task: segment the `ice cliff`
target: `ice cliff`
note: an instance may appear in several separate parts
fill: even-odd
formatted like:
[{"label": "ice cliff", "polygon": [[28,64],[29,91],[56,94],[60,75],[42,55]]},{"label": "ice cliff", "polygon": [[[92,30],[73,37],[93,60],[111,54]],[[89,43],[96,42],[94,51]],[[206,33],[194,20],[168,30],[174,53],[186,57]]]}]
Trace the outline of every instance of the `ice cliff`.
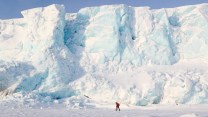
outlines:
[{"label": "ice cliff", "polygon": [[[197,5],[153,10],[148,7],[132,7],[124,5],[112,5],[96,7],[83,8],[77,13],[65,13],[63,5],[52,5],[42,8],[38,8],[22,11],[23,18],[6,20],[0,20],[0,92],[2,100],[9,95],[17,93],[25,93],[34,94],[51,100],[58,99],[66,99],[68,104],[82,103],[90,99],[83,96],[89,96],[91,101],[99,102],[112,103],[117,100],[125,104],[142,105],[163,103],[164,104],[181,103],[183,104],[208,103],[208,74],[206,61],[208,57],[208,4]],[[187,61],[186,66],[182,65],[182,61]],[[193,61],[199,62],[194,65]]]}]

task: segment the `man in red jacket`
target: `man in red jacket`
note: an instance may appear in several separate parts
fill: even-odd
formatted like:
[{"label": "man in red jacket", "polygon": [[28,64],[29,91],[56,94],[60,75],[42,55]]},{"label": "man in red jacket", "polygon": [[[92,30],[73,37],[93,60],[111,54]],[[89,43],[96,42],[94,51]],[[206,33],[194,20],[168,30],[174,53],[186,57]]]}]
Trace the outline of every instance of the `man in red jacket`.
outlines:
[{"label": "man in red jacket", "polygon": [[119,105],[120,107],[120,105],[117,101],[116,103],[116,111],[119,110],[120,111]]}]

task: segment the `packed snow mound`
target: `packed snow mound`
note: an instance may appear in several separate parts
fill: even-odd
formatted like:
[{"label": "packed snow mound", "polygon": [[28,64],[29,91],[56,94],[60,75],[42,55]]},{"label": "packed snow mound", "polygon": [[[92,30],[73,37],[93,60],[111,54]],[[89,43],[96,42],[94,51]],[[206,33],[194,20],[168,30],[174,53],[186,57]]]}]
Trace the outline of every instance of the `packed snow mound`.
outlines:
[{"label": "packed snow mound", "polygon": [[77,13],[65,13],[64,6],[60,5],[52,5],[42,8],[36,8],[22,11],[23,18],[7,20],[0,20],[0,90],[1,98],[4,99],[10,95],[20,94],[24,95],[30,93],[27,98],[41,97],[48,101],[60,99],[65,99],[67,105],[75,105],[82,106],[90,102],[111,104],[118,101],[124,104],[142,105],[155,104],[189,104],[208,103],[208,73],[207,69],[208,49],[208,4],[197,5],[174,8],[152,10],[148,7],[132,7],[124,5],[113,5],[84,8]]},{"label": "packed snow mound", "polygon": [[196,114],[192,113],[193,114],[187,114],[179,116],[181,117],[198,117]]}]

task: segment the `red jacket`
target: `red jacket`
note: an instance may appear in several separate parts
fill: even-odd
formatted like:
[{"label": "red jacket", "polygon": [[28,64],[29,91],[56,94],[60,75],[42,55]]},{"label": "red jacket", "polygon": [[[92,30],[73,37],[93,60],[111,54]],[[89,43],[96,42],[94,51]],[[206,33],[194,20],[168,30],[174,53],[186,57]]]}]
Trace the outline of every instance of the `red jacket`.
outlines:
[{"label": "red jacket", "polygon": [[120,108],[119,107],[120,105],[117,101],[116,103],[116,107]]}]

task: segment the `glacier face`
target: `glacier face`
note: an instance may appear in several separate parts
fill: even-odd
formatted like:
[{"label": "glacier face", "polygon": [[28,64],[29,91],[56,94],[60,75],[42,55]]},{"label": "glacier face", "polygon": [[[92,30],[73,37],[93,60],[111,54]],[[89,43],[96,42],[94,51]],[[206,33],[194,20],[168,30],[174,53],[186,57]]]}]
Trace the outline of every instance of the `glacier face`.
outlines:
[{"label": "glacier face", "polygon": [[207,55],[206,51],[207,47],[206,42],[207,38],[206,34],[207,24],[207,5],[205,4],[203,5],[183,7],[179,8],[152,10],[148,8],[133,7],[129,7],[124,5],[112,6],[105,6],[81,9],[77,14],[69,14],[66,19],[67,23],[66,32],[66,36],[65,41],[69,48],[71,48],[71,51],[75,51],[77,49],[70,47],[72,44],[78,46],[84,46],[86,51],[91,54],[99,54],[99,58],[98,63],[102,62],[111,61],[116,61],[120,62],[125,61],[131,62],[133,64],[138,65],[142,65],[150,63],[155,64],[161,65],[173,64],[182,59],[198,58],[199,56],[204,59],[207,59]]},{"label": "glacier face", "polygon": [[193,60],[201,60],[206,61],[208,58],[208,42],[207,44],[208,36],[207,32],[208,26],[208,4],[202,4],[200,5],[179,7],[175,8],[161,9],[153,10],[147,7],[132,7],[124,5],[112,5],[96,7],[83,8],[77,13],[65,13],[63,5],[53,5],[43,8],[38,8],[22,11],[23,18],[7,20],[0,20],[0,93],[3,97],[9,94],[16,93],[30,92],[47,98],[58,99],[66,99],[73,103],[75,97],[80,97],[76,100],[85,100],[84,95],[89,95],[94,102],[101,102],[112,103],[117,100],[125,104],[142,105],[164,103],[162,104],[176,103],[189,104],[198,103],[207,103],[208,88],[207,77],[207,67],[203,67],[195,65],[186,67],[183,69],[173,68],[182,61],[188,61],[188,65]]}]

